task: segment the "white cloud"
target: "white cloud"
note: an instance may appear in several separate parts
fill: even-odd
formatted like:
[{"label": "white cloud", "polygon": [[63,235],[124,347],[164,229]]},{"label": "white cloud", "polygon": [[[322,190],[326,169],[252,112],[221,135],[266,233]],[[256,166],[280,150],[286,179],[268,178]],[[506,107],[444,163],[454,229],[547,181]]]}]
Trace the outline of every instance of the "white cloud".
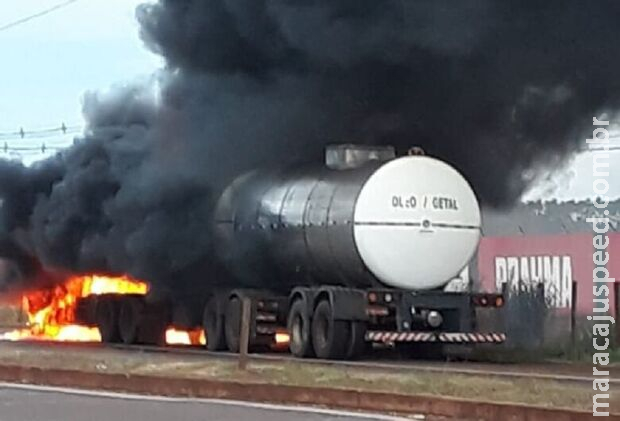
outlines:
[{"label": "white cloud", "polygon": [[[555,172],[548,177],[535,184],[529,192],[524,195],[524,200],[547,200],[556,199],[561,201],[593,199],[596,195],[593,190],[593,183],[595,179],[593,175],[593,153],[589,152],[583,152],[575,155],[565,168]],[[615,182],[615,180],[620,180],[618,176],[620,168],[620,150],[609,151],[609,177],[606,178],[610,185],[608,196],[613,199],[620,198],[620,183]]]}]

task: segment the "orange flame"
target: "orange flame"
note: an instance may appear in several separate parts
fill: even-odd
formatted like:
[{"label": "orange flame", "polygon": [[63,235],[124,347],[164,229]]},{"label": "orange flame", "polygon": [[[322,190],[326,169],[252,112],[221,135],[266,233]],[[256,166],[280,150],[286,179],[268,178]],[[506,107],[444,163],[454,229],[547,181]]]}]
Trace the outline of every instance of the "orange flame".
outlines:
[{"label": "orange flame", "polygon": [[174,328],[169,328],[166,332],[166,343],[170,345],[191,345],[195,346],[198,345],[206,345],[206,337],[202,329],[198,329],[189,331],[181,330]]},{"label": "orange flame", "polygon": [[0,339],[7,340],[40,340],[97,342],[101,340],[98,329],[76,324],[76,311],[78,300],[92,295],[111,294],[147,294],[148,286],[145,282],[138,281],[126,276],[115,277],[99,275],[72,276],[63,284],[49,288],[28,293],[22,297],[22,308],[28,317],[28,328],[14,331],[0,335]]},{"label": "orange flame", "polygon": [[284,332],[279,332],[275,334],[275,344],[281,346],[288,346],[290,342],[290,337],[288,333]]},{"label": "orange flame", "polygon": [[[28,328],[15,330],[4,334],[0,334],[0,340],[8,340],[12,341],[29,340],[80,342],[101,342],[101,336],[98,328],[79,325],[76,319],[76,310],[80,299],[89,296],[107,294],[120,294],[145,295],[148,291],[148,284],[126,276],[89,275],[71,277],[65,283],[49,288],[28,293],[22,297],[22,308],[28,317]],[[177,345],[206,345],[205,333],[200,329],[186,331],[175,328],[169,328],[166,333],[166,343]]]}]

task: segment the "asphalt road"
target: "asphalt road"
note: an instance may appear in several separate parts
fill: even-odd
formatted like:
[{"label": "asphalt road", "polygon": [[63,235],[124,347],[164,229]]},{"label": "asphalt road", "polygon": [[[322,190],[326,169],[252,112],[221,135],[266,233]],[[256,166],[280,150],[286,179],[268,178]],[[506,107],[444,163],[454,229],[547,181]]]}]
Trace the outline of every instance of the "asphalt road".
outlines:
[{"label": "asphalt road", "polygon": [[392,417],[379,417],[375,415],[360,415],[319,410],[256,405],[243,403],[239,404],[209,401],[179,400],[163,398],[107,394],[61,390],[22,386],[0,385],[0,421],[106,421],[110,420],[133,421],[240,421],[248,420],[255,421],[322,421],[399,420]]}]

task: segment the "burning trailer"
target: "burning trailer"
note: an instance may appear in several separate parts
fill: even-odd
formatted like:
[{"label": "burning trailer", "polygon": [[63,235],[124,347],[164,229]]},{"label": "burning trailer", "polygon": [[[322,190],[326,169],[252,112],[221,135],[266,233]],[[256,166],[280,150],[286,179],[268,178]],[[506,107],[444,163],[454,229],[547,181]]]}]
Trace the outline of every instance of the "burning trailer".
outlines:
[{"label": "burning trailer", "polygon": [[[70,276],[66,281],[51,287],[27,292],[21,298],[20,308],[26,317],[26,327],[17,329],[0,334],[0,340],[16,341],[25,340],[70,342],[111,342],[110,338],[103,337],[101,332],[105,332],[105,326],[99,327],[96,320],[107,320],[110,316],[96,313],[110,311],[109,305],[122,297],[129,300],[133,298],[146,296],[149,288],[147,283],[124,276],[84,275],[82,276]],[[155,328],[155,334],[150,337],[142,337],[145,342],[162,345],[197,345],[206,343],[203,331],[183,331],[166,325],[164,336]],[[114,318],[118,309],[112,308]],[[115,341],[121,340],[119,335]]]},{"label": "burning trailer", "polygon": [[133,344],[165,344],[172,332],[191,332],[189,343],[205,343],[209,350],[239,352],[242,303],[245,298],[251,299],[250,346],[272,346],[290,341],[289,347],[294,356],[333,359],[354,359],[366,350],[368,343],[397,344],[444,344],[503,343],[506,335],[498,332],[480,332],[476,330],[475,307],[502,307],[504,298],[498,294],[478,294],[467,292],[444,292],[443,288],[460,273],[474,255],[480,240],[480,209],[474,193],[465,179],[447,163],[418,153],[397,157],[393,148],[346,145],[328,147],[324,165],[266,171],[256,170],[240,175],[220,195],[212,221],[217,252],[212,258],[225,269],[218,273],[204,273],[205,278],[217,276],[222,279],[210,279],[203,295],[196,293],[182,299],[160,299],[133,288],[77,295],[74,323],[97,328],[103,342]]}]

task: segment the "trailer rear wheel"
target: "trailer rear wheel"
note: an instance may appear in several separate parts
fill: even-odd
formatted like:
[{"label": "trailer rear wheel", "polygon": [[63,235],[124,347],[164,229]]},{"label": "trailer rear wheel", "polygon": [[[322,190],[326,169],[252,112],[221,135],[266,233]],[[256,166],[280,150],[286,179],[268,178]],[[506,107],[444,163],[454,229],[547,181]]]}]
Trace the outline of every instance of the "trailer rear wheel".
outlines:
[{"label": "trailer rear wheel", "polygon": [[107,297],[101,297],[96,306],[96,323],[100,333],[101,339],[103,343],[119,343],[121,338],[118,326],[118,303],[114,300]]},{"label": "trailer rear wheel", "polygon": [[134,344],[138,343],[138,332],[141,319],[142,307],[143,307],[140,299],[130,297],[126,297],[122,302],[120,306],[119,319],[119,333],[123,343],[128,344]]},{"label": "trailer rear wheel", "polygon": [[169,322],[169,316],[165,308],[160,307],[162,306],[145,303],[142,312],[139,316],[138,335],[138,343],[147,345],[166,346],[166,333]]},{"label": "trailer rear wheel", "polygon": [[237,297],[232,297],[229,301],[226,309],[225,322],[225,339],[228,350],[234,353],[238,353],[240,348],[241,313],[242,309],[241,300]]},{"label": "trailer rear wheel", "polygon": [[287,323],[287,327],[290,339],[289,348],[292,354],[297,357],[304,358],[313,356],[313,348],[311,338],[311,322],[308,314],[307,313],[305,303],[301,299],[297,299],[290,308]]},{"label": "trailer rear wheel", "polygon": [[365,353],[368,348],[368,344],[365,339],[367,327],[365,322],[357,321],[352,321],[350,325],[350,337],[349,344],[346,355],[347,359],[355,359],[361,357]]},{"label": "trailer rear wheel", "polygon": [[224,317],[218,310],[218,303],[216,297],[209,299],[205,307],[203,315],[203,325],[206,341],[206,346],[209,351],[221,351],[226,348],[226,344],[224,330]]},{"label": "trailer rear wheel", "polygon": [[317,306],[314,313],[312,323],[312,342],[315,353],[318,358],[327,359],[343,359],[346,355],[350,338],[349,322],[342,320],[335,320],[331,304],[326,300],[321,300]]}]

